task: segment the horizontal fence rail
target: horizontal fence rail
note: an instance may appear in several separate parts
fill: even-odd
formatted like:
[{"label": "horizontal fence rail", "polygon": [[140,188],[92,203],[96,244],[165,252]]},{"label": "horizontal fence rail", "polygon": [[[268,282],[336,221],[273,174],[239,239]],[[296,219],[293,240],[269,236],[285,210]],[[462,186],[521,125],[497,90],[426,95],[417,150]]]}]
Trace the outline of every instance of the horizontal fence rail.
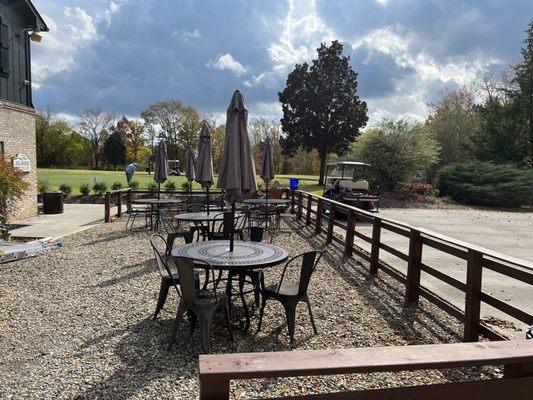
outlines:
[{"label": "horizontal fence rail", "polygon": [[381,389],[291,397],[293,399],[345,399],[373,400],[428,399],[439,400],[458,399],[481,400],[512,398],[521,399],[530,398],[533,391],[533,344],[529,341],[467,343],[379,347],[281,352],[199,355],[200,400],[228,400],[230,393],[230,381],[234,380],[343,374],[408,371],[432,369],[442,369],[504,365],[504,378],[474,381]]},{"label": "horizontal fence rail", "polygon": [[[490,270],[504,276],[529,285],[533,285],[533,263],[443,235],[427,229],[418,228],[393,219],[383,218],[376,214],[306,192],[297,190],[291,193],[292,205],[297,207],[296,214],[298,219],[307,225],[314,227],[315,234],[326,234],[326,243],[336,242],[344,246],[344,255],[349,256],[355,254],[369,263],[369,271],[376,275],[380,270],[405,285],[406,301],[415,302],[423,297],[459,320],[464,324],[464,341],[478,341],[481,334],[492,340],[501,340],[506,338],[481,322],[480,309],[482,302],[528,325],[533,325],[533,315],[504,302],[482,291],[483,270]],[[422,262],[422,255],[424,247],[434,249],[466,261],[466,282],[462,282]],[[459,309],[446,300],[421,285],[421,276],[422,272],[465,293],[464,311]],[[406,238],[409,242],[407,253],[382,242],[382,231],[388,231]],[[380,259],[382,250],[407,263],[407,275]],[[369,223],[373,226],[371,236],[359,231],[356,223],[361,220]],[[370,244],[371,249],[369,253],[355,243],[356,238]],[[347,215],[347,221],[344,225],[335,219],[335,215],[340,212]],[[344,233],[344,238],[335,235],[335,226]],[[329,209],[329,217],[322,212]]]}]

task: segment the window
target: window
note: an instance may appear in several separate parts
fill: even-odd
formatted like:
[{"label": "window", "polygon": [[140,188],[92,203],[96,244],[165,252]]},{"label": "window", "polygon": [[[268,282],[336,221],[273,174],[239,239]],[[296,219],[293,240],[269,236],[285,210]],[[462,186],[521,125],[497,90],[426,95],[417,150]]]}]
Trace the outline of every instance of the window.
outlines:
[{"label": "window", "polygon": [[9,42],[9,30],[8,26],[7,26],[0,17],[0,73],[7,76],[10,72],[9,47],[10,49]]}]

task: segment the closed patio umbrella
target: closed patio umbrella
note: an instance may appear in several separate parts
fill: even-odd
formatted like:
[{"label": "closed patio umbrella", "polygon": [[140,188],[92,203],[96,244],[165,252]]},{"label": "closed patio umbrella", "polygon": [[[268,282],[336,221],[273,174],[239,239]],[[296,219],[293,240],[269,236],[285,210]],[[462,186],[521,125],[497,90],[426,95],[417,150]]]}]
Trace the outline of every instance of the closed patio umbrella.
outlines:
[{"label": "closed patio umbrella", "polygon": [[189,183],[189,193],[191,193],[192,187],[192,181],[195,180],[195,165],[196,163],[194,151],[192,148],[189,148],[186,155],[185,172],[186,177]]},{"label": "closed patio umbrella", "polygon": [[213,174],[212,147],[211,133],[206,123],[204,123],[201,128],[197,163],[195,173],[195,179],[202,187],[206,189],[207,201],[207,212],[209,215],[209,190],[214,181]]},{"label": "closed patio umbrella", "polygon": [[263,152],[262,162],[261,179],[265,182],[266,186],[266,202],[268,206],[268,200],[269,190],[268,186],[270,181],[274,179],[275,172],[274,168],[271,139],[267,136]]},{"label": "closed patio umbrella", "polygon": [[[158,185],[158,201],[160,198],[160,184],[165,182],[168,177],[168,169],[167,154],[165,142],[162,139],[159,143],[156,155],[155,165],[154,178]],[[160,207],[158,203],[157,208],[156,230],[159,224],[159,215]]]},{"label": "closed patio umbrella", "polygon": [[227,201],[231,202],[233,214],[230,241],[230,251],[233,251],[233,242],[235,203],[240,202],[251,192],[257,190],[256,174],[251,145],[248,134],[248,111],[244,103],[244,97],[240,91],[236,90],[227,111],[226,130],[224,145],[224,149],[217,183],[217,187],[224,190],[224,196]]}]

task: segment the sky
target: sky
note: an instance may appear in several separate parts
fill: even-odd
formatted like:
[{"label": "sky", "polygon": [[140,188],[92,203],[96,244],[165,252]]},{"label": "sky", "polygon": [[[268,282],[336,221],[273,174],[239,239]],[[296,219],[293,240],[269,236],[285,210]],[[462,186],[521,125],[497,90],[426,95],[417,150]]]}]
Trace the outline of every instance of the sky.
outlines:
[{"label": "sky", "polygon": [[533,10],[533,0],[193,0],[33,0],[51,30],[43,35],[43,43],[32,43],[32,68],[35,106],[73,120],[84,108],[97,108],[134,118],[149,103],[174,98],[216,119],[222,119],[235,88],[243,91],[251,117],[279,118],[282,114],[276,93],[284,88],[286,77],[295,64],[313,60],[319,45],[336,39],[342,42],[353,69],[358,72],[359,96],[368,103],[370,124],[374,124],[385,118],[426,118],[428,105],[445,88],[453,89],[481,78],[485,74],[496,74],[508,65],[519,60],[521,43]]}]

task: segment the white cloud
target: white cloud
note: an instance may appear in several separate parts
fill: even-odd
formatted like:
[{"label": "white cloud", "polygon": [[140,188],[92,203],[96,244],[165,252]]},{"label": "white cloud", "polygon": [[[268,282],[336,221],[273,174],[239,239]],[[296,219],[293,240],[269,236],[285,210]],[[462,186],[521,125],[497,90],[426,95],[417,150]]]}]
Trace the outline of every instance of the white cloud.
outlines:
[{"label": "white cloud", "polygon": [[181,33],[184,40],[186,41],[190,41],[200,39],[201,37],[200,31],[197,29],[193,29],[195,30],[189,31],[183,30]]},{"label": "white cloud", "polygon": [[207,64],[207,66],[220,70],[227,70],[231,72],[236,76],[240,76],[246,72],[247,72],[247,68],[240,63],[236,60],[234,58],[230,53],[226,53],[228,54],[220,55],[215,62],[210,60]]}]

